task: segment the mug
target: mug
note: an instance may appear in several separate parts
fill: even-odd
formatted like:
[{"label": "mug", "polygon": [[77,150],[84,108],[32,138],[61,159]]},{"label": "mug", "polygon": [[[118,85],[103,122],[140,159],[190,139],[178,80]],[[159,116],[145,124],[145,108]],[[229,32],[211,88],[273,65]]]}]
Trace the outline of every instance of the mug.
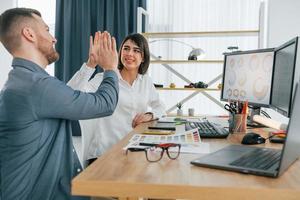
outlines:
[{"label": "mug", "polygon": [[247,114],[230,114],[229,117],[229,131],[232,133],[246,133],[247,125]]},{"label": "mug", "polygon": [[195,112],[194,108],[189,108],[188,111],[188,116],[194,116],[194,112]]}]

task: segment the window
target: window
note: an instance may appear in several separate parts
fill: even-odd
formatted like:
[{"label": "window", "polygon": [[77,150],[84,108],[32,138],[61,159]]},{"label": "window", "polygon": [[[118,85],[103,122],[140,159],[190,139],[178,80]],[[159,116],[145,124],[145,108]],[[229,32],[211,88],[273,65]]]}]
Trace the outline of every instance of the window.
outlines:
[{"label": "window", "polygon": [[[147,10],[149,14],[149,32],[199,32],[257,30],[259,30],[259,18],[260,0],[163,0],[152,0],[147,2]],[[240,50],[257,49],[259,40],[258,35],[252,35],[248,36],[214,36],[196,37],[174,38],[149,38],[149,45],[151,53],[158,58],[162,60],[187,60],[191,47],[204,49],[205,53],[204,60],[215,60],[222,61],[224,52],[228,51],[227,46],[238,46]],[[201,81],[207,83],[214,79],[218,75],[222,73],[223,67],[223,63],[219,63],[175,64],[167,64],[173,69],[190,80],[194,83]],[[222,115],[226,113],[222,107],[218,106],[202,94],[198,94],[184,103],[183,110],[186,115],[188,108],[194,108],[196,113]],[[174,74],[167,70],[160,64],[150,64],[149,73],[155,83],[162,84],[167,88],[172,83],[181,88],[188,84]],[[159,91],[160,95],[166,104],[169,111],[174,111],[177,103],[193,93],[188,91]],[[220,91],[210,91],[208,93],[218,100],[220,99]],[[211,88],[217,88],[217,84],[222,83],[220,79],[211,86]]]}]

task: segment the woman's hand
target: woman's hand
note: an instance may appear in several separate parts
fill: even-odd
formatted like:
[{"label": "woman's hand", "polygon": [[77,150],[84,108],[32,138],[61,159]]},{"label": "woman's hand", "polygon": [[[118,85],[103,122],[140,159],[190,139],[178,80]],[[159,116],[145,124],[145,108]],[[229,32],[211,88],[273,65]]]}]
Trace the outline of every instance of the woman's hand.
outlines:
[{"label": "woman's hand", "polygon": [[132,122],[132,127],[134,128],[138,125],[142,123],[147,122],[153,119],[153,114],[151,113],[138,113],[134,118]]},{"label": "woman's hand", "polygon": [[94,41],[92,36],[90,36],[90,37],[89,58],[87,62],[87,66],[92,68],[96,68],[97,64],[101,66],[104,70],[117,70],[118,60],[118,55],[116,47],[116,43],[115,38],[110,36],[110,34],[106,31],[102,33],[99,31],[95,33]]}]

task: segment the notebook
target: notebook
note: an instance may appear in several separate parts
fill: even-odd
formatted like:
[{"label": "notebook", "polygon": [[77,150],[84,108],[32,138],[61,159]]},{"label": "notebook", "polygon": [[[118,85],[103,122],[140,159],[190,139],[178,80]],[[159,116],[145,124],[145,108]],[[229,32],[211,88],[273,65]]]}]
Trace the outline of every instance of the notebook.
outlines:
[{"label": "notebook", "polygon": [[231,145],[224,148],[215,152],[202,157],[198,159],[192,161],[191,164],[204,167],[220,169],[244,173],[264,176],[271,177],[277,177],[281,175],[291,165],[299,158],[300,154],[300,133],[299,135],[300,125],[299,123],[300,119],[300,92],[298,91],[298,87],[296,87],[295,95],[293,103],[292,113],[288,127],[286,140],[283,146],[282,150],[267,148],[252,147],[239,145]]},{"label": "notebook", "polygon": [[164,130],[168,130],[175,131],[176,129],[176,123],[174,122],[162,122],[158,121],[155,125],[147,127],[149,128],[147,129],[155,129]]}]

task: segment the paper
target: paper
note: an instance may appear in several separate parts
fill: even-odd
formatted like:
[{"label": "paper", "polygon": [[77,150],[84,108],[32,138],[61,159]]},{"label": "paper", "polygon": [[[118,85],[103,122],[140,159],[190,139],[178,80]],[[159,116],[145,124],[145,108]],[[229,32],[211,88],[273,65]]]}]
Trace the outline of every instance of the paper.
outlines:
[{"label": "paper", "polygon": [[158,144],[163,143],[174,143],[181,144],[181,153],[209,153],[209,145],[210,144],[201,142],[200,133],[199,135],[198,128],[187,131],[186,131],[180,134],[170,135],[148,135],[136,134],[130,139],[129,144],[123,149],[132,148],[147,148],[144,146],[140,145],[140,143]]},{"label": "paper", "polygon": [[147,130],[145,131],[141,134],[154,135],[168,135],[175,134],[175,131],[165,130]]},{"label": "paper", "polygon": [[162,143],[177,143],[182,144],[199,143],[201,142],[200,135],[197,128],[196,129],[192,129],[188,131],[183,132],[185,133],[170,135],[149,135],[135,134],[130,140],[130,142],[149,143],[153,143],[155,144]]}]

